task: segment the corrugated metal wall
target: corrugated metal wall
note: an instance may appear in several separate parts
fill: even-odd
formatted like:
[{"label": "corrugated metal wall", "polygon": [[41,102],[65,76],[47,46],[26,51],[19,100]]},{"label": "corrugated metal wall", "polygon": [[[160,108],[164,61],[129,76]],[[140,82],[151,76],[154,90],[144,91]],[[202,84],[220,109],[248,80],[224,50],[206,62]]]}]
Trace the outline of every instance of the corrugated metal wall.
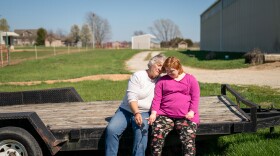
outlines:
[{"label": "corrugated metal wall", "polygon": [[259,48],[264,52],[271,53],[273,52],[280,53],[280,0],[220,0],[214,4],[207,10],[201,15],[201,50],[220,51],[243,52],[249,51],[255,48]]}]

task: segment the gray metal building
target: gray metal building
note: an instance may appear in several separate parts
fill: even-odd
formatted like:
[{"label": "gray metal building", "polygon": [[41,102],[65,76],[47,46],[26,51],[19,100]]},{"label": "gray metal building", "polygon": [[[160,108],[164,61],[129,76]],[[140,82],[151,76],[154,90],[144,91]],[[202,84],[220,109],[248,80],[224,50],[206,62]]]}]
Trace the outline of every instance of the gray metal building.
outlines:
[{"label": "gray metal building", "polygon": [[258,48],[262,51],[266,53],[280,53],[280,0],[218,0],[201,14],[201,38],[200,42],[201,46],[201,50],[218,51],[241,52],[246,52],[250,51],[255,48]]}]

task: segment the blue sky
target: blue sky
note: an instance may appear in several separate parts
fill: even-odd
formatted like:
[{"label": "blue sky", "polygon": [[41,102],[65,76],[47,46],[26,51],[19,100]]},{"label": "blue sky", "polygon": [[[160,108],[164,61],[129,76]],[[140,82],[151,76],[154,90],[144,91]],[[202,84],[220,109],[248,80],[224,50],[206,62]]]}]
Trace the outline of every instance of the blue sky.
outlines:
[{"label": "blue sky", "polygon": [[0,11],[0,18],[6,18],[12,32],[15,29],[35,29],[42,27],[48,30],[52,30],[55,32],[59,29],[68,34],[72,25],[77,24],[81,27],[86,21],[86,14],[90,12],[94,12],[103,18],[107,19],[111,27],[112,34],[111,41],[130,41],[134,31],[143,31],[146,33],[150,33],[148,28],[152,26],[155,20],[162,19],[170,19],[177,25],[181,31],[184,38],[189,38],[195,41],[200,41],[200,14],[204,11],[217,0],[137,0],[1,0]]}]

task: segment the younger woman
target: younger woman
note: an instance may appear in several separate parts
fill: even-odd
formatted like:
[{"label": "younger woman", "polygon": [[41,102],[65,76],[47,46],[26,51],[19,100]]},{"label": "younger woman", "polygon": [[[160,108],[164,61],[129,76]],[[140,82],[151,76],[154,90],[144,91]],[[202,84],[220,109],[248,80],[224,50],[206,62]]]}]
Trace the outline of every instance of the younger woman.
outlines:
[{"label": "younger woman", "polygon": [[151,140],[151,147],[152,155],[161,155],[162,149],[164,142],[165,138],[169,132],[175,128],[179,135],[184,148],[184,152],[185,156],[191,155],[195,155],[196,151],[195,146],[195,141],[197,126],[199,122],[199,114],[198,110],[199,104],[200,92],[199,85],[197,81],[194,76],[188,74],[183,71],[182,66],[178,58],[170,57],[166,59],[163,65],[163,69],[168,74],[160,78],[156,85],[155,89],[155,93],[152,104],[151,110],[152,112],[149,118],[149,124],[152,125]]}]

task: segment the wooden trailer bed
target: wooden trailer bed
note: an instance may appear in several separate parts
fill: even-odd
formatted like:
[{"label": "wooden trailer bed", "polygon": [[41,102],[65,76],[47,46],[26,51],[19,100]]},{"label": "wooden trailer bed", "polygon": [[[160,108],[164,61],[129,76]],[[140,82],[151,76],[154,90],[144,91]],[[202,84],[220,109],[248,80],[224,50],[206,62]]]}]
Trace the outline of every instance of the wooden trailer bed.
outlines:
[{"label": "wooden trailer bed", "polygon": [[[24,105],[2,106],[0,110],[0,113],[25,112],[36,112],[45,125],[51,130],[74,129],[84,129],[105,128],[108,122],[120,104],[120,101],[95,101],[91,102],[83,102],[61,103],[32,104]],[[200,112],[201,124],[208,124],[231,123],[236,123],[249,120],[247,116],[228,100],[222,96],[208,96],[206,97],[201,97],[200,102],[199,110]]]}]

